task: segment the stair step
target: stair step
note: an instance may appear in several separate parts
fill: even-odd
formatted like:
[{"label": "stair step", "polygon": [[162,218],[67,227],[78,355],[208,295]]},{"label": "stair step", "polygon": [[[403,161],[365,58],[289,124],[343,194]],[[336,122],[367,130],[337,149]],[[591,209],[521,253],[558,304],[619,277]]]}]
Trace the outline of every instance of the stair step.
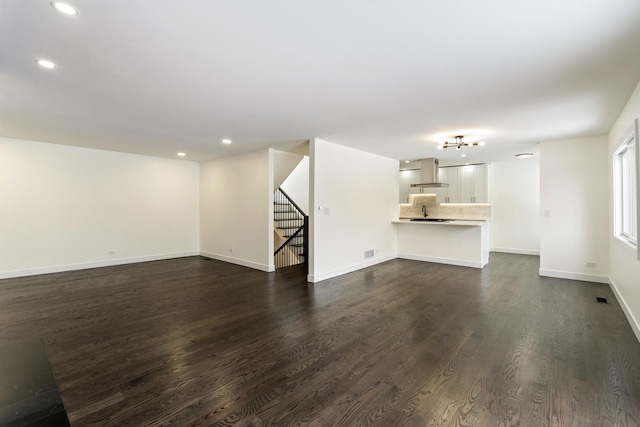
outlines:
[{"label": "stair step", "polygon": [[298,226],[279,226],[276,228],[280,229],[285,230],[295,229],[299,229],[300,228],[299,224]]}]

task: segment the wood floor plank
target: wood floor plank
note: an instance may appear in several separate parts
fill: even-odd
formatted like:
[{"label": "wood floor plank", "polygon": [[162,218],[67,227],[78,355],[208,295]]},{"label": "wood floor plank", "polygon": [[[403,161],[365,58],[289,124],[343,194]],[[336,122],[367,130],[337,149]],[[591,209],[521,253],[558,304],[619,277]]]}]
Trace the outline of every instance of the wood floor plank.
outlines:
[{"label": "wood floor plank", "polygon": [[[640,346],[608,286],[538,276],[538,257],[492,253],[489,265],[483,270],[397,259],[316,284],[308,284],[299,267],[265,273],[200,257],[177,259],[4,280],[0,280],[0,344],[42,336],[72,426],[435,426],[638,426],[640,418]],[[609,304],[595,303],[599,296],[608,298]]]}]

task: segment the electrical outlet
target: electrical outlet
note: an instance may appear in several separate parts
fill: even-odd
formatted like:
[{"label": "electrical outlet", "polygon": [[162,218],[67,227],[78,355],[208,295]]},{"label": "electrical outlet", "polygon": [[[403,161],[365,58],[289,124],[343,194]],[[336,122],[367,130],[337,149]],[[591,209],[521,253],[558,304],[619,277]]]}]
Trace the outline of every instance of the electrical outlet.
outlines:
[{"label": "electrical outlet", "polygon": [[330,208],[326,207],[324,207],[324,215],[330,215]]},{"label": "electrical outlet", "polygon": [[369,249],[371,250],[365,250],[364,253],[364,258],[370,258],[374,256],[375,250],[373,249]]},{"label": "electrical outlet", "polygon": [[550,217],[550,210],[544,210],[544,216],[546,217]]},{"label": "electrical outlet", "polygon": [[590,268],[594,268],[597,267],[597,263],[593,262],[587,262],[586,265],[586,267]]},{"label": "electrical outlet", "polygon": [[233,251],[233,249],[231,248],[229,248],[229,252],[232,253]]}]

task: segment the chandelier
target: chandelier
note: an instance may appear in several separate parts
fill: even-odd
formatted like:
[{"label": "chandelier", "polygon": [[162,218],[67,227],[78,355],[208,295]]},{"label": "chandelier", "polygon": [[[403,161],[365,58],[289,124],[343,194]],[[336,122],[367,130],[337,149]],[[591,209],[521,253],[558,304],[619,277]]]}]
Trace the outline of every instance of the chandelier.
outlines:
[{"label": "chandelier", "polygon": [[457,151],[458,150],[463,147],[470,146],[485,146],[485,141],[471,142],[465,142],[463,138],[465,137],[460,135],[454,137],[454,141],[441,141],[437,147],[439,150],[447,148],[451,148],[455,147]]}]

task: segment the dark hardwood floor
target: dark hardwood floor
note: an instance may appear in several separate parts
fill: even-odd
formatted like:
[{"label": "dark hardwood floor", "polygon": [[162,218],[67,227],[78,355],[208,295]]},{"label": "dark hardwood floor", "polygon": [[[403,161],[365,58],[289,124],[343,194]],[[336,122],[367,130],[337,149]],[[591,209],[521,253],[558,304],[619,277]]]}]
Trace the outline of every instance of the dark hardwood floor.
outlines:
[{"label": "dark hardwood floor", "polygon": [[[0,344],[42,336],[72,426],[238,425],[387,426],[637,426],[640,422],[640,345],[607,285],[538,277],[538,257],[492,253],[489,266],[482,270],[404,260],[396,260],[312,285],[294,268],[269,274],[198,257],[5,280],[0,281]],[[607,297],[609,304],[596,303],[596,297]]]}]

